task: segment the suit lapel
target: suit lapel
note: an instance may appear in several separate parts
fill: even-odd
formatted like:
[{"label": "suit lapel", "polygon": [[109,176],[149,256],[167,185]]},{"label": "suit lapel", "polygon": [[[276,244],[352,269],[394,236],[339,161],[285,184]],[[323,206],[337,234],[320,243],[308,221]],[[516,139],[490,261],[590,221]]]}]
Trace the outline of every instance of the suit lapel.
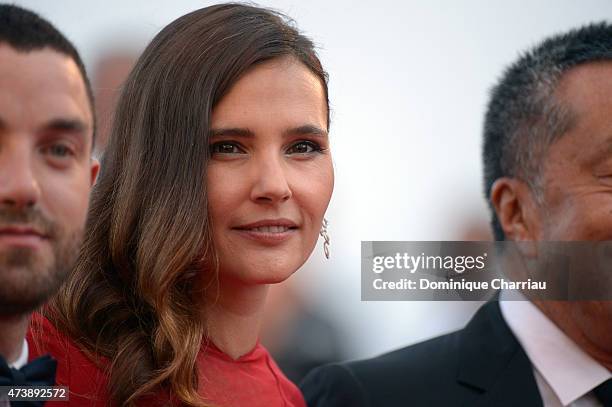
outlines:
[{"label": "suit lapel", "polygon": [[498,301],[494,300],[486,304],[481,308],[462,332],[458,345],[460,354],[457,382],[474,391],[470,391],[467,406],[497,406],[501,407],[520,406],[532,406],[542,407],[543,405],[533,373],[533,369],[530,361],[503,318]]}]

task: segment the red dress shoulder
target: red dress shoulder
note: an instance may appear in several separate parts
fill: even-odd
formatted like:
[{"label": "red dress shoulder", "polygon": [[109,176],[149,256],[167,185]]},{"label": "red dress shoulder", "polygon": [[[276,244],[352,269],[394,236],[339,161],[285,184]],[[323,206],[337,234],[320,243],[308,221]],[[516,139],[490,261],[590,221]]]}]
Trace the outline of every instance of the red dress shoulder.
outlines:
[{"label": "red dress shoulder", "polygon": [[[218,407],[241,407],[245,406],[260,407],[307,407],[304,399],[297,386],[287,379],[278,367],[266,349],[258,343],[252,351],[234,361],[211,343],[203,345],[198,356],[197,365],[199,376],[199,394],[208,402]],[[56,384],[69,387],[69,402],[51,401],[45,405],[51,407],[64,407],[81,406],[104,407],[111,406],[107,390],[108,378],[106,370],[109,361],[101,357],[97,365],[68,337],[60,332],[45,318],[36,313],[27,336],[30,351],[29,360],[50,353],[58,362],[56,378]],[[168,398],[160,397],[137,403],[143,406],[158,405]]]},{"label": "red dress shoulder", "polygon": [[[34,314],[27,336],[29,351],[29,361],[45,354],[50,354],[57,360],[56,385],[69,387],[69,401],[48,401],[45,406],[53,407],[86,406],[99,407],[106,407],[110,405],[106,390],[107,386],[107,377],[103,369],[97,365],[79,349],[77,345],[69,338],[60,332],[45,318],[38,314]],[[99,363],[106,364],[107,360],[101,359]]]}]

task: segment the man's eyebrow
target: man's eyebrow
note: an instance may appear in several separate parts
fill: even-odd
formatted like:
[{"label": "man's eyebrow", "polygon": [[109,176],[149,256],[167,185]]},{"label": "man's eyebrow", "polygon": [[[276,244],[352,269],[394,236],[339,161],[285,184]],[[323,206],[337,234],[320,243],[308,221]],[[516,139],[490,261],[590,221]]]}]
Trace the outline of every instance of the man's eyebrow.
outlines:
[{"label": "man's eyebrow", "polygon": [[216,137],[225,136],[238,137],[242,137],[251,138],[255,136],[254,132],[253,132],[247,128],[220,128],[218,129],[211,129],[209,133],[209,138]]},{"label": "man's eyebrow", "polygon": [[284,136],[298,135],[306,135],[322,137],[327,137],[328,135],[327,131],[315,125],[308,124],[304,125],[298,127],[289,129],[284,132]]},{"label": "man's eyebrow", "polygon": [[82,120],[76,119],[57,118],[51,120],[43,125],[41,129],[48,131],[57,131],[75,133],[83,133],[87,130],[87,126]]},{"label": "man's eyebrow", "polygon": [[[59,118],[50,120],[41,127],[42,131],[55,131],[72,133],[79,134],[85,133],[88,127],[83,121],[79,119],[74,119]],[[7,127],[5,121],[0,117],[0,130],[5,130]]]}]

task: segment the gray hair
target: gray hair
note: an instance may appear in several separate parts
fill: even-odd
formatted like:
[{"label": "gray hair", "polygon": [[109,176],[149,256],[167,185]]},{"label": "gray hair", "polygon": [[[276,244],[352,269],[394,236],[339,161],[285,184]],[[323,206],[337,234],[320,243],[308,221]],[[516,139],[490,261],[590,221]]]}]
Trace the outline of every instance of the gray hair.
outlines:
[{"label": "gray hair", "polygon": [[550,37],[520,56],[518,60],[508,67],[496,85],[492,88],[485,118],[483,154],[485,195],[491,208],[493,230],[496,240],[504,240],[505,236],[490,200],[490,191],[494,182],[501,177],[509,177],[521,179],[529,185],[538,201],[542,199],[540,182],[541,166],[548,147],[557,140],[571,128],[575,118],[568,106],[556,98],[555,94],[559,81],[567,71],[576,66],[585,63],[612,59],[612,25],[606,22],[589,25]]}]

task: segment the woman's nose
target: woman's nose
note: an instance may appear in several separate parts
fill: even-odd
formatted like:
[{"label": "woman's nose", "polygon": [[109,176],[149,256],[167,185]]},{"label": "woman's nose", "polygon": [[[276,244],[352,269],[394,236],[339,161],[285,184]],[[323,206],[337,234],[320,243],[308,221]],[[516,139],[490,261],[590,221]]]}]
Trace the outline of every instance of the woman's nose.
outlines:
[{"label": "woman's nose", "polygon": [[277,203],[286,201],[291,198],[292,192],[288,180],[285,166],[280,157],[275,157],[267,156],[255,161],[252,169],[253,173],[253,184],[251,192],[251,199],[256,202],[267,203]]}]

